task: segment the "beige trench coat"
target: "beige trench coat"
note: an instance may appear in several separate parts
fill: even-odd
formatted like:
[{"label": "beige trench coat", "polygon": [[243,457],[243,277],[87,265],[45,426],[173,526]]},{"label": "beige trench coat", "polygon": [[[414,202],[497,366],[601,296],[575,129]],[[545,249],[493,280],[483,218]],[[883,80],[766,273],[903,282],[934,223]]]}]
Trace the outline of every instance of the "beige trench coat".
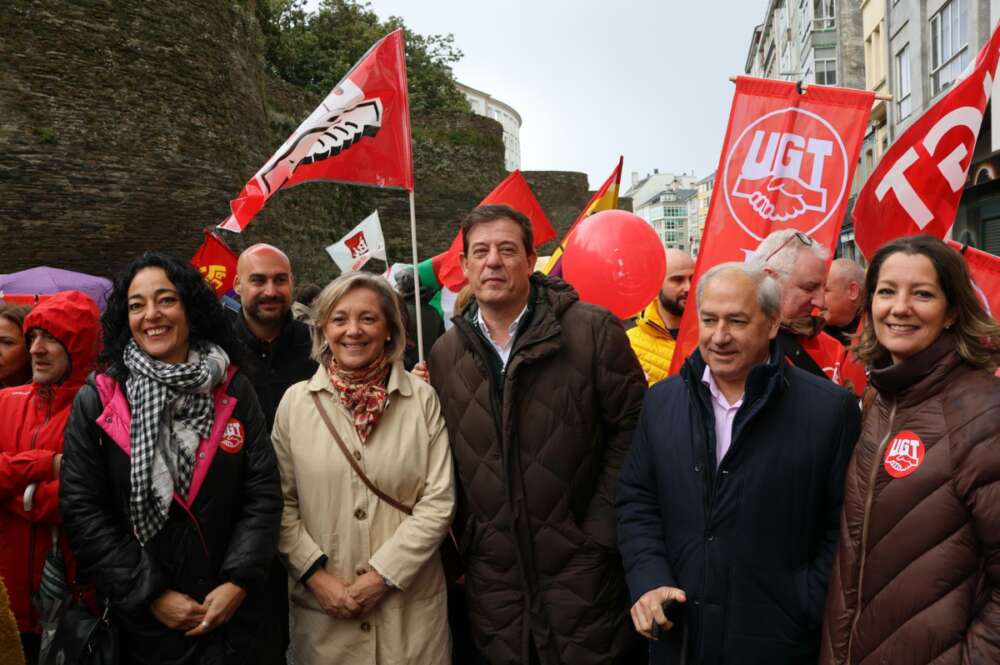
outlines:
[{"label": "beige trench coat", "polygon": [[[292,651],[296,665],[444,665],[449,662],[446,590],[438,549],[450,526],[454,510],[453,469],[448,439],[436,394],[431,387],[405,371],[401,363],[395,363],[388,382],[388,405],[366,444],[362,444],[323,367],[309,381],[296,384],[287,391],[279,405],[272,434],[279,465],[284,502],[279,550],[287,559],[289,574]],[[339,620],[324,613],[310,590],[298,580],[324,553],[328,557],[325,569],[348,585],[367,570],[375,569],[399,588],[389,591],[371,615],[359,620]],[[336,429],[371,481],[383,492],[414,509],[410,517],[376,497],[356,475],[322,421],[309,394],[317,391]]]}]

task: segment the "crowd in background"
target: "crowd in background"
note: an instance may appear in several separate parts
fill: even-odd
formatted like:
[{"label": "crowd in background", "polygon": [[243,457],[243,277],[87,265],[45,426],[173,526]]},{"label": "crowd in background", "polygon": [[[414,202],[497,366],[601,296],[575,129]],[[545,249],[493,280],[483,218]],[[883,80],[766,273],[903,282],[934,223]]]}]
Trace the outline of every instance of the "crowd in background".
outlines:
[{"label": "crowd in background", "polygon": [[[406,273],[394,284],[370,273],[347,273],[325,285],[296,285],[290,258],[273,245],[254,245],[240,255],[235,286],[242,310],[226,311],[194,267],[167,255],[143,253],[116,278],[104,312],[82,292],[62,292],[30,308],[0,306],[0,570],[17,630],[0,603],[3,663],[66,661],[69,620],[44,603],[54,560],[62,561],[67,605],[106,619],[119,663],[148,664],[296,663],[523,664],[963,664],[1000,662],[1000,378],[1000,328],[975,295],[961,255],[930,236],[902,237],[880,248],[867,268],[830,255],[807,234],[781,230],[764,239],[751,261],[710,267],[691,291],[694,261],[671,249],[660,294],[630,322],[580,300],[570,284],[534,271],[531,222],[507,206],[482,206],[464,218],[462,266],[469,283],[449,330]],[[682,318],[690,306],[698,316],[698,347],[668,377]],[[421,307],[424,349],[416,349],[417,306]]]}]

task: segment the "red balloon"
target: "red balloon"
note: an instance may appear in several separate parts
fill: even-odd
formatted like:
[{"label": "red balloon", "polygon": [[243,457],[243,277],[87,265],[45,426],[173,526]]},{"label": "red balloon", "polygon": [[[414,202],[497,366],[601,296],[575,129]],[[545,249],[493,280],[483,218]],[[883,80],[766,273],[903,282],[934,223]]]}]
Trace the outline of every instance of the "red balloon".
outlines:
[{"label": "red balloon", "polygon": [[570,235],[563,257],[563,269],[566,280],[576,288],[582,300],[603,306],[622,319],[636,315],[658,295],[665,273],[665,252],[658,236],[648,223],[636,215],[620,210],[610,210],[593,214],[582,221]]}]

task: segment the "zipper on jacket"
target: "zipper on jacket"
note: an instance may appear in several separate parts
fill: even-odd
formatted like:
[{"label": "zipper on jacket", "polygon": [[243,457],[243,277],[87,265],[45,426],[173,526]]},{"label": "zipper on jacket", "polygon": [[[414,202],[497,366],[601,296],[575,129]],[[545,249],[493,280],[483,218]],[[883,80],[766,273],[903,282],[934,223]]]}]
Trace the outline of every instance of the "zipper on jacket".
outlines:
[{"label": "zipper on jacket", "polygon": [[206,555],[209,560],[211,559],[210,553],[200,524],[189,507],[184,504],[180,501],[175,499],[176,503],[181,506],[190,518],[195,527],[197,533]]},{"label": "zipper on jacket", "polygon": [[[35,555],[36,538],[35,537],[36,527],[33,523],[29,528],[29,545],[27,563],[27,575],[26,579],[28,587],[32,592],[37,591],[32,584]],[[30,446],[31,451],[37,449],[37,440],[40,430],[49,422],[52,412],[52,403],[55,396],[43,397],[46,404],[45,416],[42,422],[37,426],[32,434]],[[52,390],[49,386],[44,390]]]},{"label": "zipper on jacket", "polygon": [[865,500],[865,507],[862,521],[860,559],[857,581],[856,600],[856,605],[851,623],[845,661],[846,665],[850,665],[853,646],[853,639],[860,617],[861,609],[864,571],[867,557],[867,545],[869,532],[871,508],[873,503],[875,482],[882,457],[886,446],[893,431],[893,423],[896,411],[896,405],[894,401],[890,411],[886,433],[876,450],[868,480],[868,487]]}]

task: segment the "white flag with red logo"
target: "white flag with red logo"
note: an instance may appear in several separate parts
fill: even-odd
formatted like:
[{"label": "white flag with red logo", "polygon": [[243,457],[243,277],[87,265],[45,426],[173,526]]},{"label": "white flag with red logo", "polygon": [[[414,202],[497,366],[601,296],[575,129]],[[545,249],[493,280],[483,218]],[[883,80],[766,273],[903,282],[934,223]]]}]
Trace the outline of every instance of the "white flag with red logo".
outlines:
[{"label": "white flag with red logo", "polygon": [[378,211],[376,210],[355,227],[338,242],[326,247],[327,252],[342,272],[356,271],[361,269],[371,258],[377,258],[387,262],[386,246],[379,219]]},{"label": "white flag with red logo", "polygon": [[347,74],[312,113],[291,135],[244,187],[239,197],[231,201],[231,216],[219,226],[224,229],[239,232],[248,224],[276,191],[305,182],[327,180],[413,190],[413,180],[410,121],[403,35],[401,28],[391,33],[375,44]]},{"label": "white flag with red logo", "polygon": [[856,243],[865,256],[870,257],[882,244],[897,237],[925,233],[943,238],[952,226],[970,165],[986,105],[990,98],[1000,53],[1000,30],[995,29],[990,39],[977,56],[976,60],[956,81],[948,92],[909,127],[887,151],[857,197],[852,215]]},{"label": "white flag with red logo", "polygon": [[[762,240],[775,230],[794,229],[809,235],[815,242],[831,248],[836,246],[858,154],[875,93],[813,84],[803,94],[792,82],[739,77],[694,275],[692,292],[700,275],[713,266],[728,261],[742,261],[754,253]],[[670,372],[675,373],[697,345],[698,322],[695,307],[685,309]]]}]

